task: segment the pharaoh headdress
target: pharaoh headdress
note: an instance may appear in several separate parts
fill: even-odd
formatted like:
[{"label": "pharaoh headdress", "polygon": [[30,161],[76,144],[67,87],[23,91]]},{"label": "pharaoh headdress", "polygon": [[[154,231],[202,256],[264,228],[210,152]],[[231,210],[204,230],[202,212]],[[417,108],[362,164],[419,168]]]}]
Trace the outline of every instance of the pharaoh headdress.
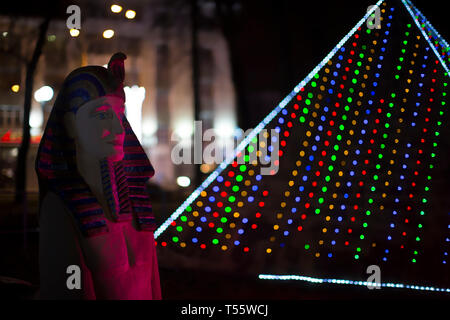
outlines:
[{"label": "pharaoh headdress", "polygon": [[[102,208],[89,187],[79,173],[76,164],[76,152],[74,140],[68,136],[64,125],[63,118],[66,112],[75,112],[87,102],[103,96],[117,96],[125,99],[123,87],[124,73],[124,61],[127,57],[122,53],[117,53],[112,56],[107,68],[99,66],[90,66],[79,68],[70,73],[63,84],[48,120],[37,154],[35,168],[38,176],[41,201],[49,190],[59,195],[73,214],[83,234],[87,236],[102,234],[108,231],[105,215]],[[125,116],[122,117],[122,124],[125,130],[124,151],[124,158],[120,161],[113,162],[106,160],[100,161],[104,193],[113,217],[117,221],[135,219],[140,230],[154,231],[155,223],[149,197],[146,191],[146,181],[153,176],[154,170],[147,156],[135,135]]]}]

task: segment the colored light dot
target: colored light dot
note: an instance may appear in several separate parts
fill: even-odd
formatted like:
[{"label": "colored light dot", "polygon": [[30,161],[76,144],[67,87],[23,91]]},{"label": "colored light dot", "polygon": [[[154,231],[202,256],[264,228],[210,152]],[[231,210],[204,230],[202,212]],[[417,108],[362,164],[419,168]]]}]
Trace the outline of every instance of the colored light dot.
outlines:
[{"label": "colored light dot", "polygon": [[172,241],[176,243],[180,240],[179,239],[178,237],[172,237]]},{"label": "colored light dot", "polygon": [[219,242],[219,240],[217,239],[213,239],[212,242],[213,244],[217,245]]},{"label": "colored light dot", "polygon": [[305,248],[307,251],[310,247],[310,245],[308,244],[307,245],[306,243]]}]

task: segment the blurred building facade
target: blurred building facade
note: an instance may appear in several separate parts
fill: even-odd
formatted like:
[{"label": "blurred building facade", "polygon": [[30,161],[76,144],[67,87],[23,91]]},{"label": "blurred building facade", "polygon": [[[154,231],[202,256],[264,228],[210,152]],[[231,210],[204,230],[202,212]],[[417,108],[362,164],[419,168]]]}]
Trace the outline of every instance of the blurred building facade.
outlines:
[{"label": "blurred building facade", "polygon": [[[33,98],[30,119],[32,139],[29,155],[27,191],[38,191],[34,168],[34,159],[39,139],[61,84],[70,71],[81,66],[90,65],[105,65],[113,53],[121,51],[127,54],[125,86],[128,86],[126,113],[135,132],[145,149],[156,171],[153,182],[168,190],[177,188],[176,179],[180,176],[192,177],[195,173],[192,165],[175,165],[171,159],[171,149],[183,138],[189,145],[194,128],[194,112],[192,66],[192,21],[190,1],[165,1],[159,0],[129,1],[118,3],[122,8],[121,12],[115,13],[110,10],[114,2],[101,0],[77,2],[81,10],[81,28],[77,37],[71,36],[64,20],[52,20],[35,78],[33,92],[45,85],[55,89],[54,97],[46,103],[40,103]],[[1,172],[0,189],[12,189],[17,151],[22,130],[23,102],[25,87],[25,65],[7,50],[10,43],[15,42],[14,54],[28,56],[32,52],[40,19],[0,17],[0,87],[0,142]],[[236,126],[235,94],[231,74],[228,46],[216,22],[214,2],[201,4],[198,8],[198,16],[199,96],[201,108],[199,118],[203,123],[203,130],[215,128],[219,135],[225,131],[233,131]],[[107,28],[114,31],[113,38],[106,39],[102,35]],[[128,10],[135,10],[136,16],[132,19],[127,19],[124,14]],[[8,37],[16,37],[17,41],[9,41]],[[205,173],[214,167],[205,167]]]}]

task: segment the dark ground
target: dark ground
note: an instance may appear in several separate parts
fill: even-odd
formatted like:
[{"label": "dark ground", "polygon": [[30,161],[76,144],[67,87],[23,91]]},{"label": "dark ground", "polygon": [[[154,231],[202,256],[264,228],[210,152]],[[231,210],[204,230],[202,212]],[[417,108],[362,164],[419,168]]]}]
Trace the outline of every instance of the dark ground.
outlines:
[{"label": "dark ground", "polygon": [[[212,300],[290,300],[311,299],[315,300],[328,299],[396,299],[411,298],[415,299],[430,298],[448,298],[448,294],[429,293],[390,289],[374,290],[369,290],[365,287],[342,286],[336,285],[319,285],[296,281],[284,282],[261,280],[246,275],[219,273],[207,271],[169,268],[160,264],[160,275],[163,299],[168,300],[195,300],[199,299]],[[34,213],[37,206],[37,195],[31,195],[29,201],[29,208],[30,214],[27,220],[28,227],[26,250],[24,247],[23,220],[20,207],[14,206],[9,199],[0,198],[0,253],[0,298],[11,299],[32,299],[39,288],[38,257],[38,232],[36,228],[36,217]]]}]

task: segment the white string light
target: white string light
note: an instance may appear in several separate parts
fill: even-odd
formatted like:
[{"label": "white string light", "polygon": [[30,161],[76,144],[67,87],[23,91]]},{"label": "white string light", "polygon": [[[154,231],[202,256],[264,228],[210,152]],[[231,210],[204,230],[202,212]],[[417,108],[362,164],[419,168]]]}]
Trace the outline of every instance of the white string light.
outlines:
[{"label": "white string light", "polygon": [[363,281],[358,281],[341,279],[323,278],[315,278],[306,276],[296,275],[285,275],[263,274],[259,274],[257,278],[264,280],[297,281],[303,281],[313,283],[327,283],[343,285],[347,285],[375,287],[379,287],[394,288],[415,290],[424,291],[445,292],[450,293],[450,288],[441,288],[430,286],[423,286],[413,285],[398,283],[378,283]]}]

